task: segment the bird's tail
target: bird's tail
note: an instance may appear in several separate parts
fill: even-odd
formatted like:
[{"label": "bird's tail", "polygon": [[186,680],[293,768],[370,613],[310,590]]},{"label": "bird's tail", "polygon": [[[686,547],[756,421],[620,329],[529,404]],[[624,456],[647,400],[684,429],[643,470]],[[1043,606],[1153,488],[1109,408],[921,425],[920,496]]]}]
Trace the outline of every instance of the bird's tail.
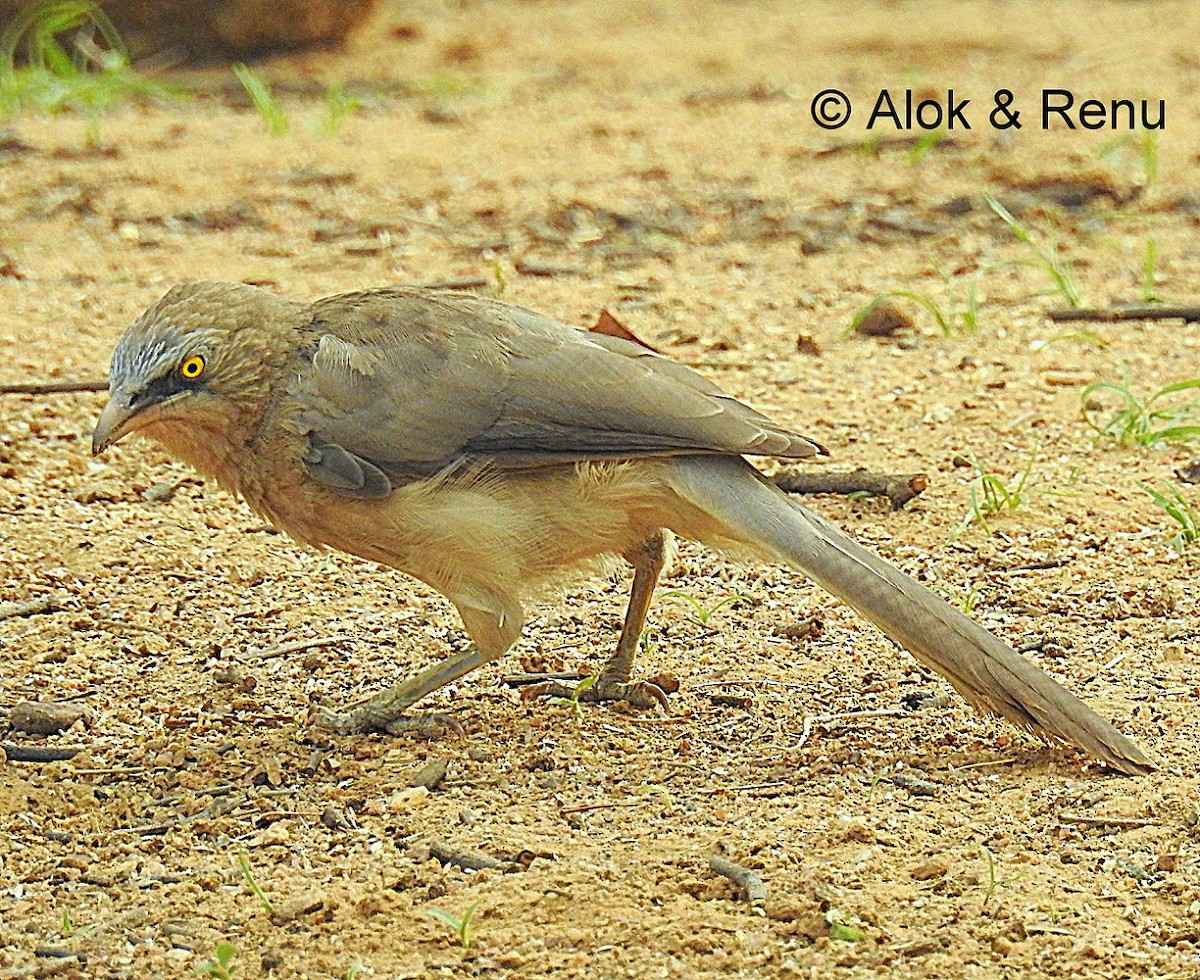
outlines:
[{"label": "bird's tail", "polygon": [[[744,460],[725,457],[680,457],[671,461],[668,479],[677,494],[715,522],[701,536],[746,544],[758,553],[775,558],[804,573],[859,612],[925,664],[943,675],[978,709],[996,713],[1041,737],[1078,746],[1113,768],[1129,774],[1145,773],[1157,765],[1139,748],[1049,676],[954,607],[771,485]],[[676,529],[687,535],[693,528]]]}]

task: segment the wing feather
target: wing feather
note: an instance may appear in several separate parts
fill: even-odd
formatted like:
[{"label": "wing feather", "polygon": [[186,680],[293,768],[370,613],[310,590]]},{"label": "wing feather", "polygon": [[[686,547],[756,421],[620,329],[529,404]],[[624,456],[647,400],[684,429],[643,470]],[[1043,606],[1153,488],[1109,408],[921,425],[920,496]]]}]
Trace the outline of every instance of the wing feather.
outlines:
[{"label": "wing feather", "polygon": [[329,298],[311,306],[305,360],[299,365],[291,391],[294,419],[319,461],[304,460],[315,477],[337,491],[366,496],[384,490],[379,477],[411,478],[431,474],[463,459],[481,459],[502,467],[532,467],[579,460],[696,453],[777,455],[798,458],[825,452],[815,443],[788,431],[729,396],[699,374],[626,340],[576,329],[517,307],[472,296],[415,289],[384,289]]}]

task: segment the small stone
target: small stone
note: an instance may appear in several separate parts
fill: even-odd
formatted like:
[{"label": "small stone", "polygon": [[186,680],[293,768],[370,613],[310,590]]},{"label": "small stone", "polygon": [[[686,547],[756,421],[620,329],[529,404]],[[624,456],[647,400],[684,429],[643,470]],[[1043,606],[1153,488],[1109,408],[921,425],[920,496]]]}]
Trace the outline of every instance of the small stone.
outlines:
[{"label": "small stone", "polygon": [[266,846],[284,844],[291,840],[291,832],[287,824],[283,821],[276,821],[258,833],[252,840],[255,845]]},{"label": "small stone", "polygon": [[679,691],[681,684],[677,676],[667,673],[660,673],[646,679],[648,682],[658,687],[666,694],[674,694]]},{"label": "small stone", "polygon": [[331,802],[325,808],[321,816],[321,823],[328,829],[337,831],[355,827],[356,823],[352,815],[345,808]]},{"label": "small stone", "polygon": [[178,488],[178,483],[167,481],[162,481],[154,484],[146,489],[143,493],[143,497],[147,502],[156,503],[164,503],[170,501]]},{"label": "small stone", "polygon": [[441,758],[434,758],[429,761],[409,778],[409,787],[424,787],[428,790],[436,789],[445,778],[448,768],[448,760]]},{"label": "small stone", "polygon": [[926,881],[944,877],[950,868],[945,860],[938,858],[933,858],[910,869],[910,876],[914,879],[920,881]]},{"label": "small stone", "polygon": [[889,299],[883,299],[875,303],[871,307],[856,325],[855,332],[862,336],[889,337],[901,330],[913,328],[913,319]]},{"label": "small stone", "polygon": [[942,942],[934,937],[925,937],[902,945],[897,949],[900,954],[908,958],[917,958],[939,952],[944,948]]},{"label": "small stone", "polygon": [[875,843],[877,838],[873,829],[861,823],[852,823],[843,831],[843,836],[846,841],[851,841],[865,843]]},{"label": "small stone", "polygon": [[282,925],[322,909],[324,905],[324,900],[318,893],[311,892],[275,905],[271,914],[271,922],[276,925]]},{"label": "small stone", "polygon": [[814,338],[805,334],[799,334],[796,339],[795,348],[798,353],[815,357],[821,355],[821,350],[818,344]]},{"label": "small stone", "polygon": [[70,728],[80,720],[88,721],[88,713],[85,707],[76,703],[48,702],[32,702],[26,701],[19,703],[12,709],[10,723],[12,730],[30,734],[43,735],[58,734]]},{"label": "small stone", "polygon": [[405,812],[420,806],[427,800],[430,790],[424,786],[417,786],[400,790],[392,794],[387,801],[387,810],[394,813]]}]

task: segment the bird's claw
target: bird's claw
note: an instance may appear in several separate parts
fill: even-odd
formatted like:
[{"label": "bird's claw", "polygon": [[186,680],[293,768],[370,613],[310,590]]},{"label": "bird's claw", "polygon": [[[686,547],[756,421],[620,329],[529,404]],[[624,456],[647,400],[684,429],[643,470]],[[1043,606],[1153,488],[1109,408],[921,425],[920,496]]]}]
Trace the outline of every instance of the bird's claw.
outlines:
[{"label": "bird's claw", "polygon": [[430,739],[440,739],[450,732],[460,738],[466,735],[465,729],[459,720],[452,715],[437,713],[406,715],[393,719],[383,727],[388,734],[395,735],[411,733]]},{"label": "bird's claw", "polygon": [[577,687],[570,687],[555,681],[548,681],[531,685],[522,690],[521,700],[531,700],[544,697],[553,697],[582,702],[595,702],[618,701],[624,702],[635,708],[642,709],[660,706],[666,709],[669,703],[666,692],[658,685],[649,681],[631,682],[605,678],[601,676],[595,683],[581,690]]},{"label": "bird's claw", "polygon": [[431,739],[443,737],[449,732],[461,737],[465,735],[463,727],[459,721],[451,715],[394,713],[390,715],[368,700],[342,711],[320,707],[311,712],[311,724],[340,735],[364,734],[378,732],[393,735],[412,733]]}]

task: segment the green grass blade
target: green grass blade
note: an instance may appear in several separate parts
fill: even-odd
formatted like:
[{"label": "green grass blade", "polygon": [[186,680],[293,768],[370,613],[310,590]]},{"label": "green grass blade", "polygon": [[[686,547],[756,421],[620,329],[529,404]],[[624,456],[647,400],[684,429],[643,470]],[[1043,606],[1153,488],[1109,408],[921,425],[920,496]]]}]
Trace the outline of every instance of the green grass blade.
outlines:
[{"label": "green grass blade", "polygon": [[1034,239],[1032,235],[996,198],[985,194],[984,198],[990,209],[1007,224],[1019,241],[1026,245],[1037,258],[1054,283],[1057,290],[1073,309],[1082,305],[1082,296],[1070,273],[1062,266],[1057,257]]},{"label": "green grass blade", "polygon": [[276,100],[269,86],[261,79],[244,63],[237,63],[231,68],[255,109],[266,124],[270,133],[277,136],[286,133],[290,127],[290,122]]}]

